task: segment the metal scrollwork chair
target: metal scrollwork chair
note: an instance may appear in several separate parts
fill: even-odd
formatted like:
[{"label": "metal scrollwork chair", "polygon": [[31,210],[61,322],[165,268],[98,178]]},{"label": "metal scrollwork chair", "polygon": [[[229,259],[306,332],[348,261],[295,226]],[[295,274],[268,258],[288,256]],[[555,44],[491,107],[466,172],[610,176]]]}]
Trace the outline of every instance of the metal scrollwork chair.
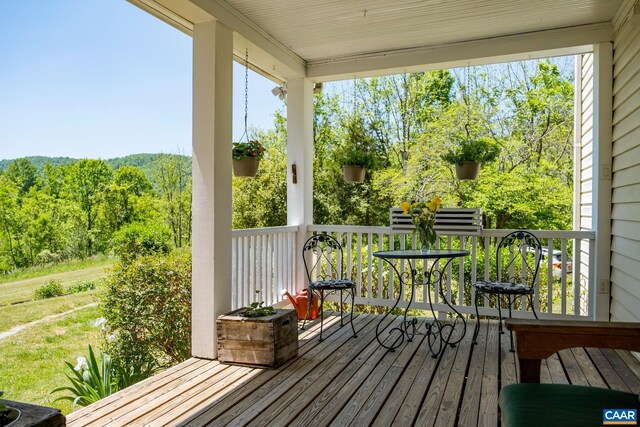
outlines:
[{"label": "metal scrollwork chair", "polygon": [[353,323],[353,310],[355,299],[356,282],[342,278],[344,270],[342,264],[344,258],[342,247],[336,239],[326,234],[315,234],[305,242],[302,253],[304,266],[309,282],[309,300],[307,313],[301,329],[305,328],[306,321],[309,316],[309,309],[313,304],[313,298],[317,296],[320,300],[320,312],[321,324],[319,341],[322,341],[323,323],[323,305],[326,293],[340,293],[340,323],[343,327],[343,305],[345,301],[345,295],[351,297],[351,306],[350,321],[354,339],[357,335]]},{"label": "metal scrollwork chair", "polygon": [[[496,250],[497,276],[497,281],[479,281],[472,284],[475,291],[474,305],[477,319],[473,337],[473,343],[477,343],[477,336],[480,328],[478,304],[483,295],[495,295],[499,318],[499,333],[503,334],[502,302],[506,301],[509,311],[509,318],[512,318],[512,306],[519,296],[526,298],[537,320],[537,315],[533,301],[542,252],[542,246],[537,237],[528,231],[517,230],[503,237]],[[513,337],[510,332],[510,351],[514,352]]]}]

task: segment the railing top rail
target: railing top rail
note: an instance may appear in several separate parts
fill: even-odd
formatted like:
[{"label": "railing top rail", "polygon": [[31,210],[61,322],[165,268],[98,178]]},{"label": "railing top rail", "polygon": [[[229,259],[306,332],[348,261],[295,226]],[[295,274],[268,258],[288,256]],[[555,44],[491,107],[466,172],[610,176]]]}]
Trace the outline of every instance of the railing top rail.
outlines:
[{"label": "railing top rail", "polygon": [[[321,225],[316,224],[307,226],[308,231],[325,232],[357,233],[392,234],[411,234],[413,230],[395,230],[387,226],[362,226],[340,225]],[[591,230],[528,230],[535,234],[538,238],[564,238],[595,239],[595,231]],[[515,230],[507,229],[483,229],[480,233],[480,237],[502,237]],[[443,235],[469,235],[469,233],[461,232],[452,232],[446,231]]]},{"label": "railing top rail", "polygon": [[232,230],[232,237],[241,237],[262,235],[269,234],[287,233],[296,232],[300,229],[300,225],[290,225],[288,226],[270,227],[260,228],[240,229],[236,229]]}]

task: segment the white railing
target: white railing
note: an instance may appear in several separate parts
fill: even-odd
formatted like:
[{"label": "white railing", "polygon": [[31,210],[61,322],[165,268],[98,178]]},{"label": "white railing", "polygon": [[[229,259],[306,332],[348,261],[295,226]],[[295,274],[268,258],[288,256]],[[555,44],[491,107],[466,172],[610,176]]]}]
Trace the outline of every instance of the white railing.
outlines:
[{"label": "white railing", "polygon": [[[296,249],[296,237],[299,230],[299,226],[286,226],[254,229],[241,229],[232,231],[232,309],[248,306],[251,303],[258,300],[264,301],[266,305],[273,305],[281,300],[280,289],[286,289],[295,294],[295,287],[294,281],[299,255]],[[257,297],[256,291],[261,292]]]},{"label": "white railing", "polygon": [[[392,307],[401,291],[402,297],[398,307],[406,307],[409,296],[408,288],[400,291],[397,280],[385,262],[373,256],[373,251],[416,247],[412,234],[386,227],[341,226],[333,225],[310,225],[305,227],[294,226],[237,230],[233,231],[233,253],[232,292],[234,308],[245,306],[256,300],[255,291],[261,291],[259,298],[269,304],[276,304],[282,300],[280,289],[286,289],[293,294],[305,285],[295,283],[296,271],[302,268],[301,251],[296,246],[297,232],[309,236],[314,233],[327,232],[337,238],[344,246],[345,277],[355,280],[357,284],[356,303],[371,306]],[[569,318],[584,317],[593,318],[595,298],[594,262],[593,255],[572,260],[572,254],[594,254],[595,233],[591,231],[575,231],[533,230],[534,234],[541,240],[549,255],[560,250],[560,263],[556,266],[556,256],[546,256],[537,279],[534,305],[540,317]],[[495,240],[513,230],[483,230],[480,235],[442,234],[437,245],[442,248],[457,248],[469,250],[470,256],[463,258],[464,262],[455,259],[444,271],[443,292],[456,310],[466,314],[474,314],[472,281],[491,278],[491,256],[485,257],[485,247],[495,252]],[[418,287],[412,308],[428,309],[426,289]],[[444,314],[449,308],[442,302],[438,292],[432,292],[435,310]],[[514,317],[532,317],[531,311],[523,304],[519,304],[514,311]],[[480,308],[480,314],[497,316],[497,309],[488,307],[486,298],[484,306]],[[408,271],[408,262],[402,262],[399,266],[400,271]]]},{"label": "white railing", "polygon": [[[552,256],[546,256],[537,279],[534,305],[540,318],[555,317],[577,318],[575,317],[594,317],[594,260],[584,263],[570,261],[571,254],[586,251],[593,254],[596,233],[589,231],[571,231],[533,230],[534,234],[540,239],[550,255],[559,250],[561,262],[558,267],[554,266],[556,259]],[[412,234],[384,227],[371,227],[320,225],[307,226],[307,234],[322,232],[330,233],[344,245],[346,271],[344,276],[357,282],[356,304],[389,307],[394,305],[399,292],[402,296],[398,307],[406,307],[410,294],[408,289],[400,290],[392,271],[385,262],[373,256],[373,252],[381,250],[415,248],[415,240]],[[462,313],[471,314],[475,312],[473,305],[475,295],[471,285],[474,281],[496,279],[491,276],[491,256],[485,256],[485,248],[495,252],[495,240],[514,230],[483,230],[478,237],[461,234],[449,234],[439,235],[438,248],[457,248],[469,250],[470,256],[463,258],[463,263],[456,259],[444,270],[443,293],[456,309]],[[411,307],[418,309],[429,308],[425,285],[417,288]],[[435,311],[444,313],[449,309],[441,300],[439,292],[431,292]],[[515,304],[514,317],[534,317],[525,304]],[[486,299],[479,314],[497,316],[497,309],[489,308]],[[408,271],[410,265],[405,261],[396,265],[400,272]],[[438,268],[444,268],[444,260]]]}]

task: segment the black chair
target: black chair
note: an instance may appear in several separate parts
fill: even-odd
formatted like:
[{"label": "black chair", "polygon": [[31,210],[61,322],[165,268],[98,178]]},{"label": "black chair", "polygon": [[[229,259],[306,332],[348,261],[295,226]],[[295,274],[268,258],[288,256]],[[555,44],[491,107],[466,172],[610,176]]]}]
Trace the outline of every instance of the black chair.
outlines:
[{"label": "black chair", "polygon": [[354,339],[357,335],[353,323],[353,310],[355,299],[356,282],[342,278],[343,270],[342,263],[344,258],[342,247],[336,239],[326,234],[315,234],[305,242],[302,252],[303,261],[309,283],[309,300],[307,312],[301,329],[304,330],[309,311],[313,304],[313,298],[317,296],[320,300],[320,311],[321,325],[319,341],[322,341],[323,323],[323,305],[326,293],[333,293],[340,292],[340,325],[343,326],[343,306],[345,299],[344,293],[351,296],[351,306],[350,321]]},{"label": "black chair", "polygon": [[[533,302],[533,298],[542,254],[542,246],[537,237],[528,231],[517,230],[502,238],[496,250],[497,281],[479,281],[472,284],[475,291],[474,303],[477,321],[473,337],[473,343],[477,343],[477,336],[480,328],[478,302],[483,295],[495,295],[499,318],[499,333],[503,334],[502,302],[506,301],[509,311],[509,318],[512,318],[512,306],[519,297],[526,297],[536,319],[537,315]],[[513,337],[510,332],[510,351],[514,352]]]}]

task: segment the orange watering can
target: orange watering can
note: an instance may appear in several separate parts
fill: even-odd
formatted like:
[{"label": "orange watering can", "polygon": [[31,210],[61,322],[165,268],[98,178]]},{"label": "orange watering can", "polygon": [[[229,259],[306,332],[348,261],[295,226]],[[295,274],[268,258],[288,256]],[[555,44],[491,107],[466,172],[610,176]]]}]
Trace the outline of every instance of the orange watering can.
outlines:
[{"label": "orange watering can", "polygon": [[[309,297],[307,288],[301,291],[295,295],[291,295],[287,290],[283,289],[281,292],[282,295],[287,297],[295,309],[297,314],[298,320],[304,320],[307,314],[308,303]],[[309,311],[308,319],[306,320],[311,320],[317,318],[319,309],[319,298],[313,298],[313,303]]]}]

